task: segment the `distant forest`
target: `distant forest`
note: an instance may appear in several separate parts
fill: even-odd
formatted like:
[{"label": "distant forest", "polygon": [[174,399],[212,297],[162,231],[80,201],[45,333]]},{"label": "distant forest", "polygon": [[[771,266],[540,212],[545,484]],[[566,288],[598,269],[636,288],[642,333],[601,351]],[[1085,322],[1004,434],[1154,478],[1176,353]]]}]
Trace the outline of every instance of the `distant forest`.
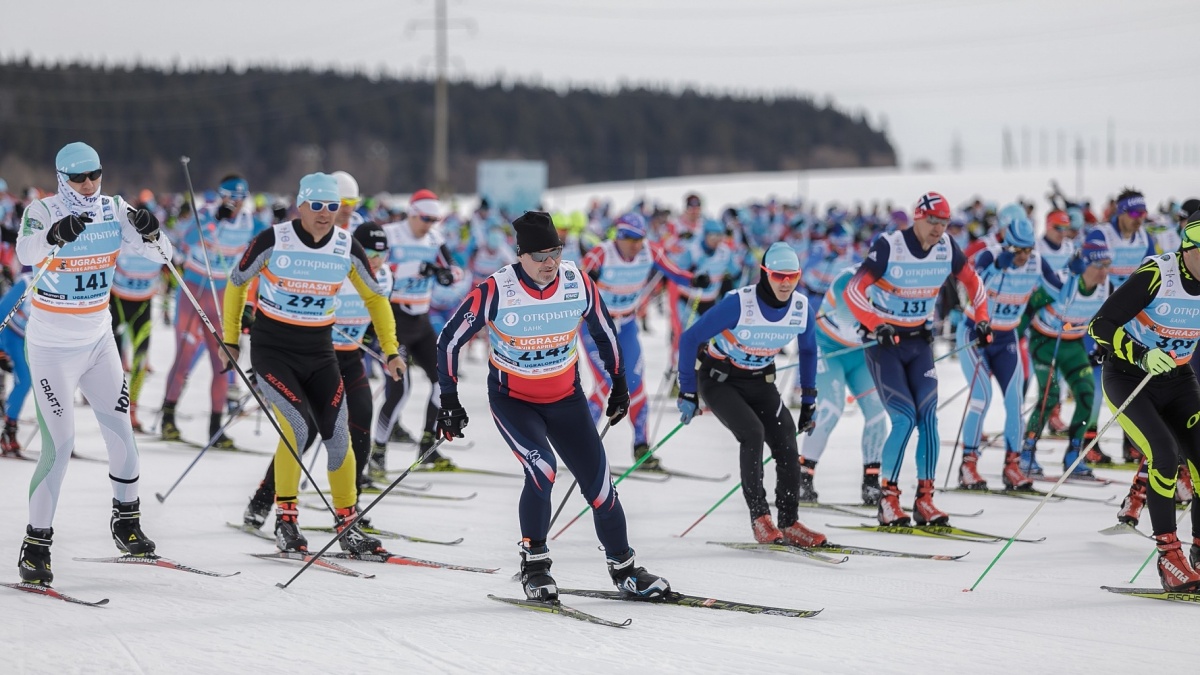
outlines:
[{"label": "distant forest", "polygon": [[[145,67],[51,66],[16,61],[0,64],[0,173],[14,188],[31,183],[53,186],[52,162],[58,147],[80,139],[98,148],[106,169],[105,188],[108,193],[142,188],[182,191],[179,156],[188,155],[197,189],[211,187],[225,172],[242,172],[255,190],[291,192],[304,172],[344,169],[356,176],[364,192],[407,192],[432,183],[433,83],[427,80],[378,79],[345,73],[263,69],[164,70]],[[565,92],[521,84],[450,83],[450,181],[457,192],[474,192],[476,161],[487,159],[534,159],[548,162],[550,186],[707,173],[894,165],[897,157],[885,133],[858,117],[805,98],[752,98],[632,88],[609,92],[578,89]]]}]

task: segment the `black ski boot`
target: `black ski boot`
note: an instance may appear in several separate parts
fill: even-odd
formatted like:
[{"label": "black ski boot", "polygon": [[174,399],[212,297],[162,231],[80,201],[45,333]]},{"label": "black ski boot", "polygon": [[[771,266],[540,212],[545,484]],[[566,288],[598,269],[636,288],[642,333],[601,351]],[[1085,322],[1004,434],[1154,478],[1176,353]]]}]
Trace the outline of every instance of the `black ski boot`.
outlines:
[{"label": "black ski boot", "polygon": [[630,548],[625,554],[617,556],[607,556],[607,565],[610,576],[615,586],[625,595],[646,598],[656,598],[670,591],[669,582],[664,578],[649,573],[642,567],[636,566],[634,549]]},{"label": "black ski boot", "polygon": [[119,502],[113,498],[110,526],[114,542],[120,551],[131,554],[141,556],[153,554],[155,550],[155,543],[146,536],[140,526],[140,499],[132,502]]},{"label": "black ski boot", "polygon": [[267,485],[266,481],[263,481],[252,497],[244,513],[243,521],[245,525],[260,529],[264,524],[274,502],[274,496],[272,487]]},{"label": "black ski boot", "polygon": [[394,442],[408,444],[417,444],[417,440],[404,428],[401,425],[397,424],[393,429],[390,440]]},{"label": "black ski boot", "polygon": [[[638,468],[639,470],[652,471],[664,471],[659,459],[656,455],[652,455],[641,463]],[[635,462],[650,454],[650,446],[646,443],[641,443],[634,446],[633,451],[633,457]]]},{"label": "black ski boot", "polygon": [[36,529],[29,525],[21,547],[18,565],[21,580],[27,583],[49,585],[53,580],[50,549],[54,529]]},{"label": "black ski boot", "polygon": [[801,459],[800,467],[798,501],[808,503],[817,503],[819,500],[819,494],[815,491],[813,483],[817,462],[806,459]]},{"label": "black ski boot", "polygon": [[880,471],[880,463],[871,463],[864,465],[861,489],[861,495],[863,504],[869,506],[878,506],[882,495],[879,479]]},{"label": "black ski boot", "polygon": [[425,432],[422,437],[419,447],[418,454],[418,459],[425,457],[421,462],[421,466],[433,471],[452,471],[457,468],[451,460],[435,450],[426,457],[425,453],[433,447],[435,443],[435,439],[433,433],[429,432]]},{"label": "black ski boot", "polygon": [[350,526],[357,516],[357,510],[355,506],[335,509],[336,516],[335,523],[336,530],[339,534],[349,527],[349,532],[339,539],[339,544],[342,550],[353,555],[389,555],[379,539],[367,535],[361,530],[362,525],[361,521]]},{"label": "black ski boot", "polygon": [[176,441],[181,439],[181,434],[175,420],[176,404],[173,402],[164,402],[161,411],[161,426],[160,430],[162,440],[169,441]]},{"label": "black ski boot", "polygon": [[278,502],[276,506],[276,520],[274,529],[277,546],[282,552],[307,552],[307,540],[301,532],[298,523],[298,510],[296,501],[289,502]]},{"label": "black ski boot", "polygon": [[237,450],[234,442],[222,433],[221,429],[223,425],[222,420],[222,414],[219,412],[213,412],[210,416],[209,437],[212,441],[212,448],[218,450]]},{"label": "black ski boot", "polygon": [[387,481],[387,464],[386,460],[387,446],[377,442],[372,445],[368,459],[368,464],[366,474],[372,479],[382,481]]},{"label": "black ski boot", "polygon": [[520,542],[521,566],[520,580],[526,596],[529,600],[541,602],[554,602],[558,600],[558,591],[556,583],[550,573],[552,561],[549,556],[548,548],[544,541],[534,547],[528,540]]}]

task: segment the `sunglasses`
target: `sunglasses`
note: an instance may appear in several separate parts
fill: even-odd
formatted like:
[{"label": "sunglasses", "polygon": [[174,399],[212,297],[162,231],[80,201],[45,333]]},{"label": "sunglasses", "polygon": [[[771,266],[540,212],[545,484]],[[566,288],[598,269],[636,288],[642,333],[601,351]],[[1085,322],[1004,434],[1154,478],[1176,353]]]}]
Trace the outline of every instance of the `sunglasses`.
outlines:
[{"label": "sunglasses", "polygon": [[534,262],[540,263],[544,262],[548,259],[559,259],[562,254],[562,247],[558,247],[548,251],[532,252],[528,254]]},{"label": "sunglasses", "polygon": [[1031,254],[1034,248],[1028,247],[1017,248],[1015,247],[1009,247],[1009,250],[1015,255],[1027,254]]},{"label": "sunglasses", "polygon": [[1141,219],[1146,217],[1146,211],[1138,209],[1136,210],[1132,210],[1125,212],[1125,215],[1133,219]]},{"label": "sunglasses", "polygon": [[950,221],[950,218],[945,218],[929,215],[924,217],[925,221],[930,224],[935,226],[944,225],[948,225]]},{"label": "sunglasses", "polygon": [[372,260],[385,257],[389,252],[385,250],[383,251],[373,250],[367,250],[366,253],[367,257]]},{"label": "sunglasses", "polygon": [[438,222],[439,218],[435,216],[418,215],[418,218],[422,221],[426,223],[434,223]]},{"label": "sunglasses", "polygon": [[799,270],[793,272],[777,271],[769,269],[764,266],[760,266],[763,272],[766,273],[770,281],[778,283],[793,282],[797,282],[801,276],[801,271]]},{"label": "sunglasses", "polygon": [[698,201],[690,201],[686,203],[686,207],[691,208],[696,208],[701,206],[701,203]]},{"label": "sunglasses", "polygon": [[339,201],[308,201],[307,203],[313,212],[320,212],[327,209],[330,213],[334,213],[338,211],[341,205]]},{"label": "sunglasses", "polygon": [[88,180],[96,181],[100,179],[103,171],[101,167],[97,169],[89,172],[77,173],[68,173],[60,171],[60,173],[68,178],[69,182],[80,184]]}]

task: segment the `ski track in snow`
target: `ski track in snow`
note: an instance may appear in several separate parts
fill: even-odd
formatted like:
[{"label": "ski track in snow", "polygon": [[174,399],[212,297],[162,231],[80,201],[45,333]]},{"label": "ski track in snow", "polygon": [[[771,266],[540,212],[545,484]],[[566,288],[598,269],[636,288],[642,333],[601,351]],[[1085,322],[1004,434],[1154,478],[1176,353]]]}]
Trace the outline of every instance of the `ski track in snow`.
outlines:
[{"label": "ski track in snow", "polygon": [[[378,575],[367,581],[310,568],[284,591],[274,587],[298,571],[299,564],[255,559],[245,554],[272,551],[271,544],[224,526],[238,520],[270,457],[210,451],[163,505],[153,495],[168,489],[196,454],[193,448],[140,440],[143,524],[163,555],[200,568],[242,575],[219,579],[152,567],[76,562],[71,557],[115,554],[108,532],[110,493],[106,464],[75,462],[68,470],[55,522],[54,565],[57,589],[87,600],[112,598],[107,608],[86,607],[0,590],[0,605],[9,619],[0,646],[7,673],[319,671],[512,672],[537,667],[582,672],[896,672],[967,667],[974,672],[1006,672],[1019,663],[1043,672],[1070,673],[1142,668],[1147,644],[1166,662],[1194,658],[1195,607],[1106,594],[1100,584],[1124,585],[1151,549],[1148,541],[1130,536],[1105,537],[1095,532],[1114,523],[1116,506],[1072,502],[1049,504],[1022,536],[1049,538],[1043,544],[1015,544],[974,593],[964,593],[1003,545],[825,529],[871,519],[801,510],[801,518],[839,543],[926,553],[971,553],[959,562],[852,557],[837,567],[786,555],[734,551],[705,544],[706,540],[751,540],[746,508],[739,491],[682,540],[677,536],[737,481],[737,443],[713,416],[704,414],[659,450],[665,464],[689,471],[736,476],[721,485],[674,478],[662,484],[628,480],[619,486],[640,564],[669,578],[679,592],[794,608],[826,610],[817,618],[799,619],[563,596],[566,604],[608,619],[634,619],[627,629],[602,627],[494,603],[485,594],[520,597],[520,586],[509,579],[517,567],[519,480],[466,474],[421,474],[439,494],[480,493],[469,503],[387,497],[370,513],[378,527],[435,538],[466,538],[455,548],[386,540],[393,552],[420,558],[502,569],[494,575],[344,561],[344,566]],[[520,469],[488,418],[483,364],[464,360],[462,398],[473,421],[466,431],[476,448],[453,456],[463,466],[514,472]],[[859,495],[861,417],[854,412],[844,417],[817,471],[816,486],[827,501],[852,501]],[[556,579],[563,587],[611,588],[589,517],[585,517],[551,545]],[[1007,537],[1019,526],[1037,502],[954,493],[936,497],[942,509],[987,511],[958,525]],[[27,516],[26,498],[35,463],[0,462],[5,507],[0,512],[0,559],[15,562]],[[209,369],[201,358],[180,407],[193,415],[180,423],[185,437],[200,441],[206,434]],[[158,407],[173,353],[173,334],[156,319],[153,340],[154,367],[140,399],[144,410]],[[663,321],[656,317],[653,335],[644,338],[647,395],[661,382],[665,351]],[[229,434],[240,445],[269,451],[274,431],[252,413],[230,426]],[[89,408],[78,407],[78,452],[103,458],[101,435]],[[632,430],[625,421],[605,439],[612,464],[629,464]],[[427,383],[419,373],[403,422],[413,432],[421,420]],[[1123,494],[1131,473],[1101,472],[1119,482],[1102,489],[1065,486],[1063,491],[1092,497]],[[938,363],[942,393],[954,392],[966,381],[956,361]],[[943,438],[953,439],[965,401],[954,403],[939,418]],[[912,445],[901,477],[906,508],[916,492]],[[660,437],[678,422],[673,400],[653,404],[649,424],[665,406]],[[412,461],[416,449],[396,444],[389,454],[393,469]],[[982,459],[985,472],[999,474],[1003,452],[991,448]],[[552,534],[585,505],[576,491]],[[1001,429],[1004,414],[996,403],[984,429]],[[301,522],[324,525],[328,516],[304,509]],[[1050,473],[1062,459],[1057,452],[1042,454]],[[328,541],[323,533],[308,533],[312,551]],[[1158,584],[1152,565],[1136,585]],[[938,473],[939,486],[950,460],[947,446]]]}]

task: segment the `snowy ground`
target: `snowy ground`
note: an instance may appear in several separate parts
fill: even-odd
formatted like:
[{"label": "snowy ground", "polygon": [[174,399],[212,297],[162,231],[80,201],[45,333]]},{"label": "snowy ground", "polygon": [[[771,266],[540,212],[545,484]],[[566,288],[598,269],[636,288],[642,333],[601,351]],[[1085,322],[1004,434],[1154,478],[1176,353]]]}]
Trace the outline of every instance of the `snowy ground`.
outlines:
[{"label": "snowy ground", "polygon": [[[242,575],[222,580],[162,569],[75,562],[71,557],[114,555],[107,525],[110,495],[105,464],[76,462],[67,475],[55,525],[54,562],[58,589],[87,599],[112,598],[108,608],[86,608],[0,589],[5,624],[0,650],[5,672],[398,672],[518,672],[522,671],[623,672],[946,672],[951,666],[996,673],[1022,667],[1041,672],[1114,672],[1144,668],[1148,646],[1164,664],[1195,656],[1196,607],[1105,594],[1099,585],[1127,583],[1152,546],[1133,536],[1104,537],[1095,532],[1114,523],[1116,506],[1076,503],[1049,504],[1025,533],[1048,541],[1013,546],[975,593],[964,593],[1001,546],[827,529],[825,523],[850,524],[869,519],[801,512],[806,523],[826,530],[835,542],[921,552],[972,553],[959,563],[855,557],[836,567],[782,555],[741,552],[705,545],[708,540],[751,540],[746,507],[737,494],[683,540],[675,537],[736,483],[623,481],[620,488],[640,562],[668,578],[679,591],[796,608],[825,608],[819,618],[801,619],[569,598],[570,605],[610,618],[633,618],[623,631],[492,603],[486,594],[520,595],[510,576],[516,568],[518,479],[467,475],[420,475],[439,494],[480,493],[472,502],[440,502],[391,495],[371,513],[377,526],[433,538],[466,538],[455,547],[390,542],[393,552],[468,565],[503,568],[495,575],[356,563],[349,566],[379,575],[370,581],[310,569],[286,591],[275,586],[296,571],[290,564],[253,559],[247,553],[272,551],[270,543],[224,527],[238,519],[268,460],[265,456],[208,453],[164,505],[152,496],[169,488],[196,452],[147,440],[141,443],[144,524],[162,554],[193,565]],[[662,447],[661,455],[668,466],[715,475],[738,471],[733,437],[711,416],[702,416]],[[462,398],[474,420],[467,432],[475,448],[449,452],[460,465],[516,472],[519,467],[487,418],[482,363],[466,363]],[[858,498],[860,416],[851,413],[837,431],[816,478],[823,500],[848,502]],[[551,545],[560,586],[608,588],[607,573],[586,518]],[[34,464],[6,460],[0,466],[2,559],[15,562],[27,515],[25,500]],[[987,512],[957,525],[1010,535],[1036,505],[1033,501],[955,494],[937,499],[944,510]],[[199,441],[206,430],[208,368],[203,363],[185,395],[184,435]],[[158,408],[172,350],[169,330],[156,323],[154,369],[142,397],[142,409]],[[245,448],[273,449],[272,429],[251,416],[236,423],[229,433]],[[658,389],[665,350],[661,324],[645,341],[648,389]],[[93,416],[82,408],[77,450],[95,458],[105,453]],[[630,427],[624,423],[610,433],[607,444],[614,466],[629,465]],[[939,363],[943,397],[966,383],[956,361]],[[1124,494],[1128,473],[1112,471],[1119,483],[1106,488],[1067,487],[1074,495],[1101,496]],[[943,410],[940,433],[952,440],[962,413],[962,398]],[[418,375],[417,391],[406,412],[406,426],[416,428],[425,384]],[[393,446],[390,463],[399,467],[415,456],[408,446]],[[993,451],[982,460],[997,483],[1002,452]],[[905,471],[905,504],[910,504],[916,481],[910,459]],[[668,402],[660,435],[676,424],[673,401]],[[322,514],[305,510],[301,522],[325,524]],[[584,507],[576,491],[565,516]],[[1151,567],[1139,585],[1158,584]],[[1001,417],[994,413],[986,428],[999,429]],[[1061,457],[1061,449],[1043,462],[1052,467]],[[314,549],[327,540],[310,533]]]}]

